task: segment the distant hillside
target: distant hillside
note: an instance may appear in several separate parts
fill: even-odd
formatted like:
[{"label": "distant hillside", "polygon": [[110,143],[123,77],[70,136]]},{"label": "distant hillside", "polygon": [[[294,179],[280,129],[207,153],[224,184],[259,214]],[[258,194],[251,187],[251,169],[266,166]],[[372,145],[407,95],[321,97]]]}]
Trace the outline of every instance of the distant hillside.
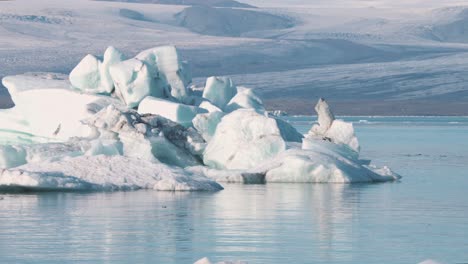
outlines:
[{"label": "distant hillside", "polygon": [[227,36],[236,37],[248,32],[254,31],[273,30],[283,29],[292,27],[294,25],[292,21],[287,18],[266,13],[246,10],[225,8],[215,8],[204,6],[192,6],[175,15],[178,25],[187,28],[192,31],[200,34],[218,36]]},{"label": "distant hillside", "polygon": [[121,2],[134,3],[150,3],[154,4],[177,5],[187,5],[191,6],[200,5],[215,7],[224,7],[247,8],[255,8],[254,6],[232,0],[95,0],[98,1]]}]

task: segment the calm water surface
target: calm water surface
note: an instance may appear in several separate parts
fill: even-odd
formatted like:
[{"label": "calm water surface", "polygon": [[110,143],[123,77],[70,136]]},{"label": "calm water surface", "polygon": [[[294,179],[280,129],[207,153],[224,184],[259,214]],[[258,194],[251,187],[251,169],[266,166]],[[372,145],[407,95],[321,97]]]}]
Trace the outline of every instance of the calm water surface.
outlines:
[{"label": "calm water surface", "polygon": [[[306,184],[224,185],[226,190],[216,193],[173,193],[150,191],[103,193],[70,193],[0,194],[0,263],[189,263],[208,255],[213,261],[228,260],[246,260],[252,263],[416,263],[429,258],[446,263],[468,263],[468,118],[414,118],[351,117],[346,119],[356,122],[355,127],[362,146],[362,157],[372,159],[377,164],[387,164],[405,177],[398,183],[341,185],[337,184]],[[290,117],[291,121],[304,133],[310,126],[313,117]]]}]

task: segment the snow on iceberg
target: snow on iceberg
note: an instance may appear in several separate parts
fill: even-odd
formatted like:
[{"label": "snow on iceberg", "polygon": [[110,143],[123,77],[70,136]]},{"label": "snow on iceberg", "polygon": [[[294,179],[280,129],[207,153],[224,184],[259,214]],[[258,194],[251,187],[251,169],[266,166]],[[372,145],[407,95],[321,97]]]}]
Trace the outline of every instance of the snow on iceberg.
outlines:
[{"label": "snow on iceberg", "polygon": [[194,117],[200,113],[204,113],[208,112],[207,110],[194,106],[187,105],[158,98],[147,96],[140,104],[137,111],[141,114],[152,114],[159,115],[178,123],[185,126],[190,126]]},{"label": "snow on iceberg", "polygon": [[98,156],[83,156],[71,158],[67,158],[54,162],[31,163],[11,169],[0,170],[0,189],[13,188],[32,190],[56,190],[93,191],[132,190],[141,189],[152,189],[166,191],[215,191],[223,189],[220,185],[200,175],[188,172],[180,168],[173,167],[160,163],[151,162],[130,157],[97,155]]},{"label": "snow on iceberg", "polygon": [[98,57],[88,56],[78,64],[70,76],[48,73],[29,74],[5,77],[2,81],[10,92],[15,105],[12,109],[0,110],[0,189],[22,188],[36,190],[124,190],[146,188],[161,190],[218,190],[222,188],[216,182],[266,183],[274,182],[314,182],[341,183],[395,181],[401,177],[387,167],[378,168],[359,158],[359,146],[352,124],[335,119],[327,103],[322,99],[317,103],[318,122],[305,137],[286,121],[265,111],[262,100],[252,89],[234,86],[228,77],[209,77],[205,88],[187,87],[191,80],[187,64],[182,61],[175,47],[167,46],[147,50],[128,60],[123,60],[123,54],[111,47],[107,49],[102,62]]},{"label": "snow on iceberg", "polygon": [[[80,136],[84,136],[89,133],[89,129],[80,122],[82,120],[91,116],[101,109],[111,104],[120,105],[119,100],[106,96],[82,93],[78,91],[71,89],[68,80],[61,78],[49,77],[54,75],[48,74],[28,74],[23,76],[21,75],[5,77],[3,83],[7,89],[13,91],[15,107],[7,110],[0,110],[2,112],[6,112],[11,116],[16,116],[18,120],[22,120],[21,125],[15,128],[20,132],[29,133],[41,137],[47,138],[53,141],[67,140],[71,137]],[[6,120],[3,118],[1,123]],[[13,123],[6,121],[9,124]]]},{"label": "snow on iceberg", "polygon": [[56,73],[41,73],[26,73],[21,75],[7,76],[2,79],[2,83],[8,90],[8,91],[14,103],[16,101],[22,97],[18,95],[22,93],[22,92],[30,90],[51,89],[69,89],[71,84],[69,83],[67,75]]},{"label": "snow on iceberg", "polygon": [[74,142],[68,143],[54,143],[36,144],[14,145],[0,145],[0,168],[4,169],[16,167],[28,163],[33,163],[56,160],[60,159],[67,156],[71,157],[83,155],[83,148]]}]

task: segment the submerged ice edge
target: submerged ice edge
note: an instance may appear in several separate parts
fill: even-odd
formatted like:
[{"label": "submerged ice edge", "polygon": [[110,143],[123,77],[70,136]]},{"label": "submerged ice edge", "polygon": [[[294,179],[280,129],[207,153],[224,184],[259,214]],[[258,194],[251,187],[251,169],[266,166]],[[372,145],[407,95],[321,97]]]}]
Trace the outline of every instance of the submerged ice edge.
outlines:
[{"label": "submerged ice edge", "polygon": [[[260,98],[253,89],[235,85],[230,78],[213,76],[207,79],[205,87],[190,86],[191,76],[189,64],[182,59],[174,46],[162,46],[141,52],[134,58],[127,59],[115,48],[109,46],[103,57],[88,55],[74,68],[69,76],[50,73],[29,74],[5,77],[2,81],[12,95],[16,107],[0,112],[0,131],[8,131],[8,141],[19,143],[0,145],[0,186],[69,190],[95,189],[100,190],[123,190],[145,188],[160,190],[204,190],[215,191],[223,188],[216,182],[264,183],[275,182],[340,183],[394,181],[401,177],[386,167],[376,168],[367,161],[359,159],[359,143],[352,124],[335,118],[327,102],[321,98],[315,107],[319,120],[304,137],[289,122],[266,111]],[[26,140],[23,135],[31,135]]]}]

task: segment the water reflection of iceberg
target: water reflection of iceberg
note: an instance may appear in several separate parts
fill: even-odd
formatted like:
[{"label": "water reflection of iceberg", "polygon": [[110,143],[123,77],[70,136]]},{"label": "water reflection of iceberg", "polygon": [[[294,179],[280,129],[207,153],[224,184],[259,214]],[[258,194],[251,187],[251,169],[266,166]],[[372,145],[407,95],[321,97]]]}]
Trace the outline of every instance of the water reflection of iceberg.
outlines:
[{"label": "water reflection of iceberg", "polygon": [[316,184],[284,184],[244,185],[228,184],[222,193],[176,193],[145,191],[108,193],[49,193],[25,195],[7,195],[0,203],[0,237],[9,244],[0,243],[1,259],[11,260],[22,255],[22,260],[57,261],[67,260],[116,263],[125,262],[193,263],[197,259],[207,256],[214,261],[223,260],[248,260],[254,263],[264,263],[274,257],[281,261],[295,261],[301,259],[306,261],[327,262],[349,260],[353,257],[353,242],[358,234],[354,233],[353,226],[358,221],[361,192],[370,185]]}]

